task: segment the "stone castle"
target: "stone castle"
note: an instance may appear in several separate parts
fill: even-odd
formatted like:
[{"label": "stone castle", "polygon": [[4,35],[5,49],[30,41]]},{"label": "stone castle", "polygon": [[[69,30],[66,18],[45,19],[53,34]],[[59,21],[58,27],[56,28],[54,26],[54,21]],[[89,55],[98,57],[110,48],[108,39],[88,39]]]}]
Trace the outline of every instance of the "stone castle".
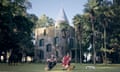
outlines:
[{"label": "stone castle", "polygon": [[[75,41],[74,36],[75,35],[74,28],[71,26],[70,26],[66,15],[63,8],[62,10],[61,8],[60,13],[58,17],[58,19],[56,19],[55,24],[54,26],[53,26],[38,28],[35,29],[35,42],[36,40],[35,47],[35,58],[38,60],[43,60],[43,61],[47,58],[52,54],[56,55],[57,59],[61,59],[65,54],[66,48],[72,53],[71,47],[72,48],[74,48],[74,39]],[[62,28],[64,27],[67,26],[67,31],[66,28]],[[72,55],[74,55],[73,53]]]}]

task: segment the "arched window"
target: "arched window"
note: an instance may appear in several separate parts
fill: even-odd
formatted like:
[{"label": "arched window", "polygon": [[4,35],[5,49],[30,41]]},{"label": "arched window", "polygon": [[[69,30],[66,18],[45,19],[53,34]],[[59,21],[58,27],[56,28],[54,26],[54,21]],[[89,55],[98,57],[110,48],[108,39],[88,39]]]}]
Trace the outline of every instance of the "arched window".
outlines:
[{"label": "arched window", "polygon": [[73,48],[74,46],[74,42],[73,38],[70,38],[69,43],[69,48]]},{"label": "arched window", "polygon": [[53,51],[52,50],[52,48],[51,44],[48,44],[46,47],[46,51],[49,52]]},{"label": "arched window", "polygon": [[44,46],[44,39],[40,39],[39,44],[39,46]]},{"label": "arched window", "polygon": [[59,38],[57,37],[54,38],[54,43],[55,45],[58,44],[59,40]]}]

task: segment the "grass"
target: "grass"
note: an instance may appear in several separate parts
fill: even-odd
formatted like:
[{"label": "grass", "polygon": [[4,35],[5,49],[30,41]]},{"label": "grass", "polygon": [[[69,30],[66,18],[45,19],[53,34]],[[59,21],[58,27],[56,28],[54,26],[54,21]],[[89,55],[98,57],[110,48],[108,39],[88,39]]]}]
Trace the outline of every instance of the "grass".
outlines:
[{"label": "grass", "polygon": [[[0,64],[0,72],[66,72],[68,71],[63,71],[61,66],[62,65],[58,64],[57,65],[54,69],[50,71],[46,71],[44,70],[45,64],[38,64],[40,63],[36,64],[31,64],[25,63],[27,64],[19,64],[15,66],[10,66],[6,64]],[[95,69],[85,69],[86,66],[93,66],[95,65],[89,64],[73,64],[77,67],[73,70],[69,72],[120,72],[120,64],[110,64],[106,65],[100,64],[96,64],[95,67]]]}]

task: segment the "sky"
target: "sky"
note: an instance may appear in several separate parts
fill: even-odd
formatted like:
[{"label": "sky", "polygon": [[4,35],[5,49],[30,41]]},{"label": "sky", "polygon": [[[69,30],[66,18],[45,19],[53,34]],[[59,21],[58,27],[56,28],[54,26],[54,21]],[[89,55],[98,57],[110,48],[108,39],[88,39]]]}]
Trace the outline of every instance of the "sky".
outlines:
[{"label": "sky", "polygon": [[39,17],[44,14],[49,17],[54,19],[55,21],[57,19],[59,14],[61,8],[62,9],[63,8],[65,12],[67,17],[70,24],[72,24],[72,20],[75,15],[78,14],[83,14],[84,10],[83,12],[84,8],[84,6],[87,2],[87,0],[29,0],[32,4],[32,8],[26,11],[29,13],[34,14]]}]

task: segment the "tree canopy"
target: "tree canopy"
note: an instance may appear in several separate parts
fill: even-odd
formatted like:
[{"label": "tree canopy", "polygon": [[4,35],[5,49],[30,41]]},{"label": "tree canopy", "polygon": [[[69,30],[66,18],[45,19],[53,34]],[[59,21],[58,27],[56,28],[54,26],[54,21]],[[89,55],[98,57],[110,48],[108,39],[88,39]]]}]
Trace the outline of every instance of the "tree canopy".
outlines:
[{"label": "tree canopy", "polygon": [[[120,4],[119,0],[112,0],[114,1],[108,0],[88,0],[88,3],[85,4],[84,12],[85,13],[81,15],[79,14],[75,15],[73,19],[73,23],[75,27],[75,28],[79,28],[80,29],[79,26],[82,25],[82,37],[83,35],[82,42],[83,42],[82,45],[83,50],[85,50],[86,51],[90,42],[91,44],[93,40],[92,38],[93,38],[92,34],[93,36],[92,27],[93,29],[92,22],[94,26],[94,36],[95,44],[96,54],[97,56],[99,52],[103,53],[103,57],[105,56],[105,52],[107,54],[106,57],[114,63],[116,62],[120,62],[117,60],[120,59],[120,53],[119,55],[120,49],[120,40],[119,42],[120,34],[120,29],[119,29],[120,27],[119,22],[120,24],[119,19],[120,11],[119,11],[120,9],[119,2]],[[113,59],[116,54],[117,58]],[[110,50],[112,53],[109,53],[109,49]],[[79,30],[75,29],[78,31],[79,31]],[[111,51],[111,50],[115,50],[113,51]],[[80,36],[79,34],[78,36]]]},{"label": "tree canopy", "polygon": [[[33,51],[32,34],[31,36],[35,23],[36,25],[36,21],[37,17],[35,15],[27,13],[26,10],[30,8],[31,8],[31,3],[29,1],[25,0],[1,0],[0,3],[0,57],[3,51],[5,53],[4,58],[5,59],[6,59],[7,52],[11,51],[11,53],[14,53],[10,55],[18,55],[18,53],[29,55],[33,56]],[[13,52],[16,51],[18,52]],[[32,51],[32,55],[31,53]],[[5,61],[6,61],[6,60],[3,60]]]}]

